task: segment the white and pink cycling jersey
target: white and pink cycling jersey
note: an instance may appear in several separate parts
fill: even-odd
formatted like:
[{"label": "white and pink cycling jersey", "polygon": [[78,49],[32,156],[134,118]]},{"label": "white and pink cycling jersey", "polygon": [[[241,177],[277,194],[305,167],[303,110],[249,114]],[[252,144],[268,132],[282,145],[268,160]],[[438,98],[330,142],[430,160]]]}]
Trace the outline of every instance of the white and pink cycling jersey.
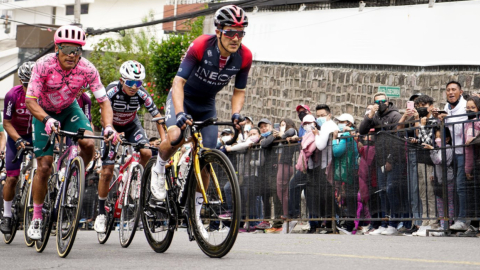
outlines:
[{"label": "white and pink cycling jersey", "polygon": [[108,100],[105,89],[101,82],[99,74],[94,65],[84,58],[81,58],[76,66],[72,70],[64,71],[61,66],[54,52],[39,59],[34,66],[28,88],[26,98],[37,99],[38,104],[45,110],[51,112],[58,113],[70,106],[76,98],[78,92],[81,91],[83,86],[88,84],[96,99],[100,103]]}]

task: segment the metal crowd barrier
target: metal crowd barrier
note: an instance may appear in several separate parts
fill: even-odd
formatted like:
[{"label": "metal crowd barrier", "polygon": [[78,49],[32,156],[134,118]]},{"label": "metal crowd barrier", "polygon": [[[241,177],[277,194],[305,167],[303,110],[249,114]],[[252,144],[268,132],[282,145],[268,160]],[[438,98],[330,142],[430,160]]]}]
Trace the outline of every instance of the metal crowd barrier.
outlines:
[{"label": "metal crowd barrier", "polygon": [[[425,149],[423,145],[417,142],[421,137],[422,128],[415,126],[415,122],[408,122],[402,130],[393,125],[375,127],[376,131],[366,135],[358,135],[355,130],[349,135],[330,139],[326,148],[313,154],[313,160],[305,170],[295,169],[300,151],[300,144],[277,141],[271,148],[263,149],[257,145],[243,152],[229,152],[228,156],[234,165],[240,182],[242,198],[242,219],[249,227],[261,221],[281,222],[300,221],[309,221],[313,228],[324,227],[336,231],[336,224],[340,223],[349,229],[370,223],[377,225],[382,222],[396,227],[400,221],[406,227],[410,227],[412,223],[419,225],[437,225],[439,231],[447,231],[454,220],[476,222],[480,221],[480,137],[466,145],[467,136],[474,138],[480,133],[480,123],[478,118],[469,121],[467,117],[450,116],[441,121],[427,123],[423,130],[433,129],[429,140],[434,150]],[[302,208],[301,197],[303,191],[306,201],[306,207]],[[450,132],[453,141],[446,140],[446,127]],[[436,135],[440,138],[441,142],[435,142]],[[469,173],[465,174],[465,162]],[[477,130],[468,128],[477,125]]]}]

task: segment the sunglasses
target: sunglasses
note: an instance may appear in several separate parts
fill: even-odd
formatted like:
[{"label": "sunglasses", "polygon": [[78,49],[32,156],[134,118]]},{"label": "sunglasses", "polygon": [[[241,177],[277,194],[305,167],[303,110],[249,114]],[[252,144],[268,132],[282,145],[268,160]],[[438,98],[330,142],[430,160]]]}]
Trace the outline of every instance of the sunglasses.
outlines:
[{"label": "sunglasses", "polygon": [[82,48],[77,46],[64,46],[58,45],[59,50],[62,51],[63,54],[68,55],[72,54],[73,53],[75,57],[76,56],[80,55],[82,52]]},{"label": "sunglasses", "polygon": [[218,30],[220,31],[227,37],[231,39],[234,39],[236,35],[237,36],[239,40],[240,39],[244,37],[246,33],[246,32],[242,30],[238,31],[239,30]]},{"label": "sunglasses", "polygon": [[133,80],[128,80],[124,79],[124,84],[129,87],[132,88],[134,86],[136,86],[138,89],[141,85],[142,87],[143,82],[140,80],[141,81]]},{"label": "sunglasses", "polygon": [[373,102],[376,104],[385,103],[388,101],[386,100],[377,100]]}]

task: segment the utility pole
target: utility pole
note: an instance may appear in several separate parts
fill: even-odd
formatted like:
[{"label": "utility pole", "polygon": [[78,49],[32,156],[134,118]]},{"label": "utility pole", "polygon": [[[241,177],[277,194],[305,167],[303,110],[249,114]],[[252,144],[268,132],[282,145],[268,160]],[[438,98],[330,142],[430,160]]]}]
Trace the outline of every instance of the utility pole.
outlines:
[{"label": "utility pole", "polygon": [[74,20],[76,24],[80,24],[81,5],[80,0],[75,0],[74,7]]}]

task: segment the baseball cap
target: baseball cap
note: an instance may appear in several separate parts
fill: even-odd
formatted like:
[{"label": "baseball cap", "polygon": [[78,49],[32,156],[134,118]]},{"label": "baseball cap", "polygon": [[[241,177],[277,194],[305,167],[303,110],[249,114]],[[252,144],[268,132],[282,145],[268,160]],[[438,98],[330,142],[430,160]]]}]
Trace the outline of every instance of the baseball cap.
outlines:
[{"label": "baseball cap", "polygon": [[354,120],[353,116],[347,113],[345,113],[336,118],[339,121],[347,121],[351,123],[352,124],[354,124]]},{"label": "baseball cap", "polygon": [[229,128],[227,128],[223,130],[221,134],[221,135],[226,134],[233,134],[233,131]]},{"label": "baseball cap", "polygon": [[303,108],[309,112],[310,112],[310,110],[309,106],[304,104],[301,104],[296,107],[296,112],[298,112],[300,108]]},{"label": "baseball cap", "polygon": [[422,95],[422,93],[415,93],[417,94],[413,94],[409,99],[409,101],[413,101],[418,97]]},{"label": "baseball cap", "polygon": [[251,122],[252,122],[252,125],[254,123],[253,119],[249,116],[244,117],[247,119]]},{"label": "baseball cap", "polygon": [[258,122],[258,126],[259,128],[262,123],[266,123],[271,125],[271,123],[268,119],[264,118],[262,119]]},{"label": "baseball cap", "polygon": [[303,118],[303,119],[302,123],[309,122],[315,122],[315,117],[313,115],[309,114],[307,115]]}]

